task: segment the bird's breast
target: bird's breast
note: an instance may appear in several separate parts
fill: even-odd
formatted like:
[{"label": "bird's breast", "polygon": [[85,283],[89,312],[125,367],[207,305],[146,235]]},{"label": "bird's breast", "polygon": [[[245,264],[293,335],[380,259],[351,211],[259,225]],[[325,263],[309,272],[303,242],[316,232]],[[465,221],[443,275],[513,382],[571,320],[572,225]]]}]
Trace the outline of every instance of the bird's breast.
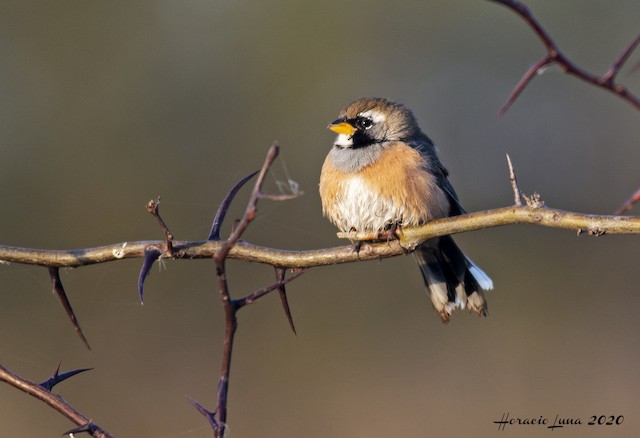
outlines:
[{"label": "bird's breast", "polygon": [[320,192],[324,214],[343,231],[381,231],[391,224],[398,224],[405,227],[418,225],[434,218],[448,216],[449,204],[444,192],[438,187],[436,177],[427,171],[423,156],[419,152],[403,143],[388,146],[378,160],[356,172],[344,172],[333,164],[331,154],[326,159],[322,170],[320,182]]}]

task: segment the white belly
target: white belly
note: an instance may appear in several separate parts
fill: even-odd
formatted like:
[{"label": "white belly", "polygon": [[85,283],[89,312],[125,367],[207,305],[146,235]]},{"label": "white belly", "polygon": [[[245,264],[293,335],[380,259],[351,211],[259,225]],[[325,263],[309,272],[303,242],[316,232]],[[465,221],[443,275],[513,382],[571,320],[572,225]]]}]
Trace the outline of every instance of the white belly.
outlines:
[{"label": "white belly", "polygon": [[408,225],[404,206],[395,204],[389,199],[380,196],[369,188],[367,184],[360,177],[354,176],[343,182],[343,192],[337,197],[332,219],[342,231],[377,231],[382,230],[390,224],[397,223]]}]

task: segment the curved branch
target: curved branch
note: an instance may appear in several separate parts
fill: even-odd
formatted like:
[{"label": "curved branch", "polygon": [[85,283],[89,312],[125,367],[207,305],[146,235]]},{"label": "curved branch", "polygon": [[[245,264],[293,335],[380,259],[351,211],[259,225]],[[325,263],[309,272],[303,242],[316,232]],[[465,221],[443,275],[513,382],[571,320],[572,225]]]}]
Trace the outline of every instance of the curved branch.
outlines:
[{"label": "curved branch", "polygon": [[[640,234],[640,217],[582,214],[544,207],[512,206],[435,220],[421,226],[402,230],[402,241],[378,242],[366,242],[359,253],[353,251],[352,245],[314,250],[285,250],[266,247],[240,241],[231,247],[228,254],[229,258],[261,263],[284,268],[307,268],[391,257],[405,253],[429,238],[513,224],[530,224],[563,229],[570,229],[595,235],[608,234]],[[115,244],[93,248],[70,250],[54,250],[23,248],[0,245],[0,261],[54,267],[76,267],[128,258],[142,258],[148,248],[164,249],[165,241],[138,241]],[[211,258],[221,249],[226,241],[174,241],[173,259]],[[354,234],[345,236],[357,240],[363,236]]]},{"label": "curved branch", "polygon": [[526,5],[517,0],[489,0],[503,5],[513,11],[526,21],[544,45],[547,52],[546,56],[527,71],[518,83],[499,112],[501,116],[503,115],[534,76],[539,73],[548,65],[554,63],[560,66],[563,71],[597,87],[602,88],[618,96],[640,111],[640,98],[632,93],[625,87],[615,82],[617,75],[632,53],[640,43],[640,35],[636,36],[604,74],[599,76],[585,70],[570,60],[559,48],[548,33],[530,11]]}]

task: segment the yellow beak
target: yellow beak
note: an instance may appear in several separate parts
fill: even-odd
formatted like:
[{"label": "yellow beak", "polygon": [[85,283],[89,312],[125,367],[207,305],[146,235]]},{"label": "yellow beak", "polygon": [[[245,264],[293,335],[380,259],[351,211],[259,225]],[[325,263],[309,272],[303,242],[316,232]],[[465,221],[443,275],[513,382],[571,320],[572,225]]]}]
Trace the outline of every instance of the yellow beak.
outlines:
[{"label": "yellow beak", "polygon": [[356,132],[356,128],[349,123],[345,122],[341,122],[340,120],[336,120],[335,122],[331,123],[328,127],[328,129],[334,132],[339,134],[343,134],[351,136]]}]

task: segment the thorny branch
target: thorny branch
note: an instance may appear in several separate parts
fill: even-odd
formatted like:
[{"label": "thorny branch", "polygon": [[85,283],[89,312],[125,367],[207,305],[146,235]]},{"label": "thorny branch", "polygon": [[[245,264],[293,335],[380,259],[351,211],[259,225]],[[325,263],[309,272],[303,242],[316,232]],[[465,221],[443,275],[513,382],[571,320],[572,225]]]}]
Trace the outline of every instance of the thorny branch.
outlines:
[{"label": "thorny branch", "polygon": [[[206,416],[214,428],[216,436],[223,436],[227,415],[226,410],[231,356],[235,331],[237,327],[236,315],[239,309],[276,290],[283,292],[285,284],[301,275],[304,268],[393,257],[412,250],[423,241],[435,237],[512,224],[532,224],[556,228],[570,229],[596,236],[607,234],[640,234],[640,217],[631,217],[579,214],[545,207],[536,196],[527,197],[520,192],[512,165],[509,170],[515,201],[521,196],[528,202],[518,205],[435,220],[419,227],[401,229],[400,240],[377,242],[373,241],[364,243],[359,252],[355,252],[351,245],[325,249],[302,251],[290,251],[258,246],[238,240],[255,215],[257,200],[271,197],[262,193],[261,188],[265,170],[257,180],[244,216],[227,241],[210,240],[193,242],[183,241],[173,241],[172,258],[177,259],[210,258],[215,259],[221,297],[225,311],[226,328],[223,358],[218,390],[216,411],[211,412],[195,401],[191,401],[201,413]],[[0,261],[38,265],[54,269],[65,266],[74,267],[129,258],[143,258],[150,253],[156,258],[163,252],[167,241],[143,241],[120,243],[101,247],[76,250],[45,250],[0,246]],[[276,282],[271,285],[238,299],[231,298],[226,279],[225,261],[227,257],[271,265],[276,269]],[[3,373],[9,373],[0,368],[0,379],[22,389],[27,383],[18,384],[16,379],[4,377]],[[340,236],[354,240],[373,239],[377,237],[354,233]],[[265,164],[270,164],[277,153],[277,148],[273,146]],[[288,320],[292,324],[288,305],[283,301]],[[62,399],[56,402],[47,402],[55,407],[65,403]],[[284,273],[287,269],[294,272],[288,278],[284,279]],[[30,393],[42,394],[42,390],[32,387]],[[42,399],[52,399],[52,396],[35,395]],[[80,419],[75,424],[85,424]]]},{"label": "thorny branch", "polygon": [[[215,412],[209,411],[201,404],[189,398],[190,402],[209,420],[216,437],[223,437],[226,428],[230,365],[234,338],[237,327],[237,311],[277,289],[287,318],[294,334],[295,330],[286,295],[285,285],[300,276],[305,268],[327,265],[393,257],[412,250],[423,241],[434,237],[511,224],[525,223],[576,230],[578,234],[586,233],[596,236],[607,234],[640,234],[640,218],[582,214],[547,208],[536,193],[529,198],[520,191],[510,158],[507,156],[511,184],[514,194],[514,206],[436,220],[422,226],[401,230],[399,241],[374,241],[379,236],[350,233],[338,235],[353,240],[371,239],[356,253],[351,246],[307,251],[288,251],[257,246],[238,240],[255,217],[259,198],[279,201],[293,198],[297,195],[270,195],[262,192],[262,184],[266,173],[277,156],[278,148],[275,144],[269,151],[255,184],[244,215],[227,240],[221,240],[220,229],[230,204],[240,188],[259,172],[250,174],[237,183],[222,202],[215,216],[209,236],[205,241],[175,241],[158,210],[159,198],[146,204],[149,212],[157,218],[165,234],[166,241],[125,242],[101,247],[75,250],[47,250],[23,248],[0,245],[0,262],[12,262],[43,266],[48,268],[54,289],[81,339],[89,346],[67,298],[59,274],[59,267],[75,267],[129,258],[144,257],[144,262],[138,283],[141,302],[143,285],[150,268],[159,257],[178,259],[214,258],[225,315],[225,336]],[[615,94],[639,110],[640,99],[616,82],[618,74],[640,42],[639,34],[601,76],[592,74],[574,64],[563,54],[525,5],[516,0],[491,0],[511,9],[523,18],[545,45],[547,53],[524,74],[499,112],[504,114],[534,77],[552,64],[557,64],[567,73]],[[0,365],[0,380],[26,392],[50,405],[74,422],[78,426],[65,434],[86,432],[96,437],[111,437],[109,433],[78,412],[59,396],[51,392],[55,385],[87,369],[77,369],[60,374],[58,369],[47,381],[36,383],[23,379]],[[274,283],[237,299],[233,299],[228,288],[225,263],[228,258],[264,263],[274,267],[276,276]],[[639,190],[616,213],[621,215],[640,199]],[[292,273],[286,279],[287,269]]]},{"label": "thorny branch", "polygon": [[[239,300],[232,299],[228,286],[226,271],[226,261],[231,250],[236,244],[249,225],[255,218],[257,210],[257,204],[260,199],[287,200],[295,198],[297,195],[273,196],[266,194],[262,191],[263,183],[268,171],[279,152],[279,147],[274,144],[269,150],[263,165],[258,175],[244,214],[238,225],[232,231],[228,239],[222,243],[221,247],[213,256],[216,266],[220,294],[223,305],[225,317],[225,336],[223,346],[223,356],[218,386],[217,403],[216,411],[210,412],[203,410],[201,405],[195,404],[199,411],[207,416],[214,429],[214,437],[223,437],[226,429],[227,413],[227,405],[231,359],[237,325],[237,312],[245,305],[253,302],[270,292],[277,289],[284,294],[284,273],[282,273],[275,284]],[[237,184],[227,196],[216,214],[209,238],[219,238],[219,228],[232,199],[240,186],[254,175],[250,175]],[[288,319],[291,323],[290,310],[287,303],[285,310]],[[298,277],[302,272],[294,276],[290,280]]]},{"label": "thorny branch", "polygon": [[[285,250],[255,245],[244,241],[237,242],[229,251],[228,258],[291,269],[300,269],[393,257],[404,253],[421,242],[430,238],[513,224],[531,224],[564,229],[604,229],[609,234],[640,234],[640,217],[597,215],[571,212],[545,207],[511,206],[435,220],[421,226],[402,230],[404,247],[395,241],[385,242],[367,242],[359,253],[354,252],[351,245],[313,250]],[[128,242],[121,256],[115,257],[112,252],[122,250],[123,243],[79,250],[43,250],[0,245],[0,261],[44,266],[77,267],[127,258],[142,258],[146,248],[165,245],[163,241]],[[176,252],[173,259],[195,259],[212,258],[222,245],[220,241],[174,241]]]},{"label": "thorny branch", "polygon": [[44,402],[65,416],[79,427],[78,431],[84,431],[97,438],[111,438],[112,435],[76,410],[66,401],[58,395],[51,392],[51,388],[67,378],[87,370],[85,369],[76,370],[64,373],[60,375],[57,370],[51,378],[40,384],[25,379],[12,372],[0,364],[0,380],[5,382]]},{"label": "thorny branch", "polygon": [[551,37],[534,16],[526,5],[516,0],[489,0],[503,5],[512,10],[527,22],[544,45],[547,52],[544,57],[527,70],[512,92],[499,112],[501,116],[505,114],[534,76],[538,75],[547,67],[553,64],[558,65],[563,71],[597,87],[604,89],[618,96],[640,111],[640,98],[632,93],[625,87],[616,82],[618,74],[632,53],[640,43],[640,33],[614,61],[606,72],[601,77],[589,72],[572,62],[559,48]]}]

